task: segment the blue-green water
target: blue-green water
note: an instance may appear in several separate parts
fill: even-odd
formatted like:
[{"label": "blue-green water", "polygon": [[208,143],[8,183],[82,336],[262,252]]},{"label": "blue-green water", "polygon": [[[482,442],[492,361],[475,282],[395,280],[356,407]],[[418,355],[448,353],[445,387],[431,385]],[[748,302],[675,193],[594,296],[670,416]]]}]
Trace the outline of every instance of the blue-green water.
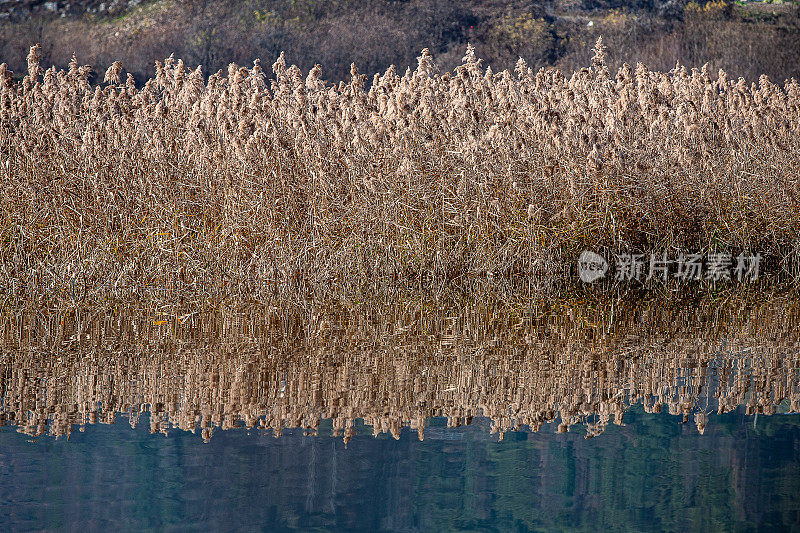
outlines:
[{"label": "blue-green water", "polygon": [[423,300],[355,308],[302,307],[292,312],[215,311],[170,317],[104,312],[6,314],[0,318],[0,531],[229,531],[800,531],[800,301],[744,297],[741,303],[713,300],[673,308],[658,300],[624,307],[574,303],[542,315],[501,302],[471,307],[433,308]]},{"label": "blue-green water", "polygon": [[279,439],[261,431],[239,428],[216,432],[207,444],[196,434],[173,429],[167,436],[150,434],[145,419],[133,429],[120,417],[114,425],[97,424],[59,439],[45,436],[33,439],[6,426],[0,434],[0,530],[240,530],[537,531],[541,530],[682,531],[800,531],[800,415],[745,416],[742,411],[711,416],[705,434],[667,414],[647,414],[638,406],[626,413],[625,426],[611,426],[600,436],[587,440],[580,429],[557,435],[553,423],[538,432],[508,432],[502,442],[489,433],[489,421],[477,418],[472,425],[446,429],[443,419],[432,419],[422,442],[415,431],[404,429],[398,441],[385,434],[376,438],[363,425],[346,446],[341,437],[327,437],[324,422],[317,437],[303,436],[300,430],[287,430]]}]

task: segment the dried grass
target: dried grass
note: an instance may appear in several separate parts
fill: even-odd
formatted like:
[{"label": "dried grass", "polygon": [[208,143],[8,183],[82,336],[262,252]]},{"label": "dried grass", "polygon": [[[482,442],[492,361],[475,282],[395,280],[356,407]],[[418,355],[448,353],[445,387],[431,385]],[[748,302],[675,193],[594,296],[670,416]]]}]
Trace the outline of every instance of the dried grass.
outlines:
[{"label": "dried grass", "polygon": [[567,75],[556,70],[531,71],[521,59],[514,73],[485,70],[471,48],[455,71],[440,74],[426,49],[419,58],[419,67],[400,76],[392,67],[369,85],[353,65],[351,82],[327,85],[318,66],[305,75],[279,57],[269,79],[257,61],[251,69],[233,65],[208,77],[172,58],[156,65],[156,76],[138,88],[115,62],[99,87],[89,83],[90,70],[73,60],[67,72],[40,68],[37,46],[31,49],[28,74],[18,82],[0,65],[0,274],[4,293],[16,296],[82,300],[148,294],[196,295],[237,294],[258,299],[281,292],[335,283],[362,283],[377,280],[442,282],[478,274],[501,276],[558,272],[557,265],[587,246],[597,250],[753,250],[786,262],[797,254],[800,147],[800,86],[794,78],[780,87],[762,75],[757,84],[678,66],[668,73],[624,66],[613,76],[606,69],[603,44],[598,41],[592,66]]}]

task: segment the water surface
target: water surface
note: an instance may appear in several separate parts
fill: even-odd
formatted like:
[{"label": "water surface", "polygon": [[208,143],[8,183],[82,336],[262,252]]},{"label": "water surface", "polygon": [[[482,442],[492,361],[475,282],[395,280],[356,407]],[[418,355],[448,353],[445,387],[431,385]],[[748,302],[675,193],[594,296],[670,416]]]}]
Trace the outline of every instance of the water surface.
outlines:
[{"label": "water surface", "polygon": [[797,306],[793,298],[741,298],[696,302],[638,302],[636,306],[575,301],[563,306],[534,307],[503,300],[468,305],[414,300],[382,306],[327,304],[290,309],[204,310],[164,313],[116,311],[22,312],[3,317],[0,365],[0,527],[4,529],[136,529],[386,530],[401,531],[464,530],[797,530],[800,526],[800,374]]}]

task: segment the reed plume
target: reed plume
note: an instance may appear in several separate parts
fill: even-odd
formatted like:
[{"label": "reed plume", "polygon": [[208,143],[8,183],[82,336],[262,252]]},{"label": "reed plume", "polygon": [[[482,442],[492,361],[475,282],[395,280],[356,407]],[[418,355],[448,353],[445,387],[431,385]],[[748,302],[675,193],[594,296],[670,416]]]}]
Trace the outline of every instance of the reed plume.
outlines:
[{"label": "reed plume", "polygon": [[0,267],[6,295],[89,301],[137,296],[237,294],[261,300],[276,292],[335,283],[361,283],[375,279],[444,281],[489,273],[498,276],[563,273],[557,266],[581,249],[702,251],[713,247],[758,252],[790,271],[798,252],[798,177],[800,173],[800,87],[794,78],[779,85],[763,76],[755,83],[678,65],[668,73],[625,65],[612,75],[605,64],[605,49],[599,40],[591,66],[570,74],[547,68],[534,72],[521,60],[514,71],[492,72],[469,47],[460,67],[442,74],[426,49],[416,69],[399,74],[393,66],[370,82],[353,64],[349,83],[326,84],[319,65],[305,75],[280,55],[269,76],[257,61],[251,68],[234,65],[208,76],[172,57],[156,63],[154,78],[139,86],[114,62],[99,85],[91,84],[91,69],[74,60],[66,71],[40,68],[38,47],[31,48],[27,75],[18,82],[0,65]]}]

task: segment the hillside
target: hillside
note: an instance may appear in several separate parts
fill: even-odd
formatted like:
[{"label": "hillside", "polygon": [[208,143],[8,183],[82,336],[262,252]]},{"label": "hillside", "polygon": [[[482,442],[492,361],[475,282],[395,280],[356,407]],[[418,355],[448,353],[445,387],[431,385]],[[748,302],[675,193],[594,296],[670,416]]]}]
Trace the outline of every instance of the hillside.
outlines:
[{"label": "hillside", "polygon": [[601,35],[609,47],[609,65],[641,62],[655,69],[668,70],[678,62],[691,67],[709,63],[712,70],[723,68],[732,75],[755,79],[762,73],[778,80],[800,76],[800,20],[797,4],[733,3],[726,0],[696,3],[683,0],[553,0],[542,2],[519,0],[331,0],[244,0],[240,1],[198,0],[74,0],[66,2],[25,1],[0,3],[0,58],[13,72],[24,73],[28,48],[37,42],[42,43],[43,63],[65,67],[75,52],[80,62],[101,69],[117,59],[140,82],[152,76],[154,61],[174,54],[190,65],[202,65],[206,74],[227,67],[228,63],[249,64],[257,58],[270,62],[282,52],[305,71],[318,63],[324,65],[323,77],[331,80],[348,79],[351,61],[367,74],[382,71],[390,64],[414,67],[421,49],[429,48],[441,69],[451,69],[460,62],[468,42],[474,45],[477,55],[495,70],[512,67],[520,55],[533,67],[553,65],[569,71],[588,65],[591,45]]}]

